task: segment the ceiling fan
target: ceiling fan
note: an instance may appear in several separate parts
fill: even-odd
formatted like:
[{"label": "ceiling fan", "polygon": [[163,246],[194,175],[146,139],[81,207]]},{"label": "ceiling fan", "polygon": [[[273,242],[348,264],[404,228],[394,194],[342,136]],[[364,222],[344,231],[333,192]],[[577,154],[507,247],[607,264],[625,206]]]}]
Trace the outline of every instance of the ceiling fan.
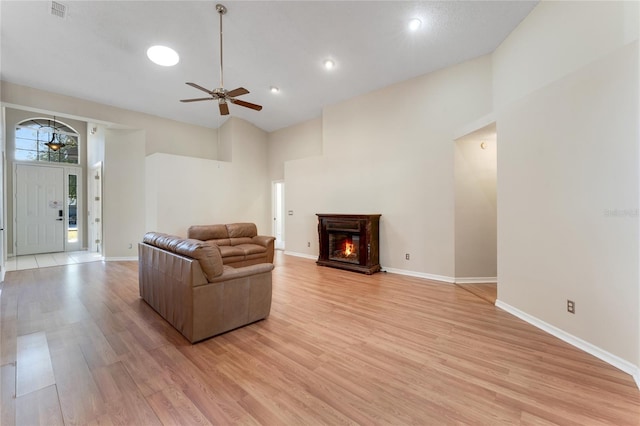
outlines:
[{"label": "ceiling fan", "polygon": [[212,90],[209,90],[195,83],[187,82],[186,84],[210,95],[209,97],[187,99],[179,100],[182,102],[191,102],[213,100],[218,100],[220,115],[229,115],[229,110],[228,103],[231,103],[259,111],[262,109],[262,106],[237,99],[235,97],[251,93],[246,89],[241,87],[228,91],[224,89],[223,80],[223,43],[222,20],[222,15],[226,14],[227,8],[221,4],[216,4],[216,10],[220,17],[219,21],[220,33],[220,87]]}]

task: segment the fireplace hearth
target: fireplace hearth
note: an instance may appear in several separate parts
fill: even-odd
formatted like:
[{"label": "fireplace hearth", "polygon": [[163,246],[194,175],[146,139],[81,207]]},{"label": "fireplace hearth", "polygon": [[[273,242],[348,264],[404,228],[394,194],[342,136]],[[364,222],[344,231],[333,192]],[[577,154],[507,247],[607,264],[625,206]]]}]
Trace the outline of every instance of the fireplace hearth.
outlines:
[{"label": "fireplace hearth", "polygon": [[317,264],[321,266],[327,266],[370,274],[380,271],[379,256],[379,222],[380,214],[366,215],[338,214],[317,214],[318,220],[319,246],[320,250]]}]

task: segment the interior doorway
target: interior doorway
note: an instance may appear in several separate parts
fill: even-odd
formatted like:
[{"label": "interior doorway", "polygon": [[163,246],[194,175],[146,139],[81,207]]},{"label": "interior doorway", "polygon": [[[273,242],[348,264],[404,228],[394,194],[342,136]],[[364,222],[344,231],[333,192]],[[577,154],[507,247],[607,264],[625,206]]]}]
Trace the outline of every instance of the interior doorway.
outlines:
[{"label": "interior doorway", "polygon": [[284,181],[277,181],[273,183],[272,191],[273,219],[273,227],[272,232],[275,239],[275,249],[280,250],[285,250],[284,229],[284,217],[285,219],[284,210]]},{"label": "interior doorway", "polygon": [[490,122],[465,133],[454,140],[455,224],[455,281],[459,284],[497,283],[497,128],[495,122]]}]

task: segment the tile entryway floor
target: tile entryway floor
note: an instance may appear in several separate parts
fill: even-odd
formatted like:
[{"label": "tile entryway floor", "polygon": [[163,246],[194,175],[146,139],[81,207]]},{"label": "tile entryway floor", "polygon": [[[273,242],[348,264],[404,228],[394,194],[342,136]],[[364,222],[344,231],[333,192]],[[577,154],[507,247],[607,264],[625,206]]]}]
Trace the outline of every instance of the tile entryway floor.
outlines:
[{"label": "tile entryway floor", "polygon": [[10,271],[41,268],[46,267],[100,261],[104,260],[103,256],[99,253],[84,251],[78,251],[74,252],[65,252],[18,256],[8,258],[6,262],[6,270]]}]

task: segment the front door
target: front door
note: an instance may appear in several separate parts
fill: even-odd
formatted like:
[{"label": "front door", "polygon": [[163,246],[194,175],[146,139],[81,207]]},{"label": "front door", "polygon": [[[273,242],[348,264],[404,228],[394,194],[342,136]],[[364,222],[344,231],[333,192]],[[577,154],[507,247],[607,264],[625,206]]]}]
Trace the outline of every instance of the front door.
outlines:
[{"label": "front door", "polygon": [[64,251],[64,212],[65,208],[64,197],[64,167],[55,167],[24,165],[16,165],[16,225],[15,229],[16,237],[16,255],[57,252]]}]

